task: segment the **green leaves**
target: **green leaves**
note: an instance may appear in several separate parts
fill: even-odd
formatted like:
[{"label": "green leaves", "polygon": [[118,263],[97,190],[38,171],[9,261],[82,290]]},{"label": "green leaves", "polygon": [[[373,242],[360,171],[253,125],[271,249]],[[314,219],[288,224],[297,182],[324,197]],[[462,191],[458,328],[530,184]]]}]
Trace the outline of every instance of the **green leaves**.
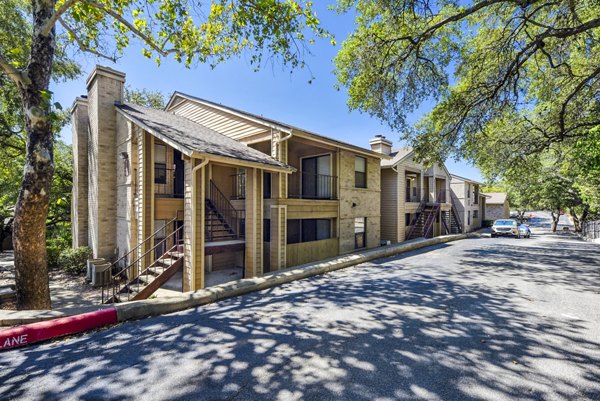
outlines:
[{"label": "green leaves", "polygon": [[189,65],[195,61],[207,62],[214,66],[234,56],[248,53],[253,64],[259,67],[264,57],[269,59],[274,58],[293,68],[303,65],[303,59],[309,45],[319,38],[328,38],[333,41],[333,37],[322,28],[313,8],[312,2],[301,2],[286,0],[256,0],[249,2],[226,0],[212,0],[207,7],[184,0],[98,0],[75,2],[63,18],[62,24],[82,50],[109,58],[114,57],[111,47],[120,55],[133,39],[141,42],[144,47],[143,55],[160,63],[163,57],[172,55],[174,59]]},{"label": "green leaves", "polygon": [[[514,160],[543,150],[570,137],[584,136],[590,128],[600,123],[598,94],[600,90],[600,9],[596,0],[520,3],[503,0],[460,2],[438,0],[405,2],[362,0],[339,2],[343,11],[355,6],[357,13],[355,32],[345,41],[336,59],[338,83],[349,91],[349,108],[367,112],[384,121],[413,145],[422,159],[445,159],[449,154],[477,161],[483,141],[508,142],[506,153]],[[426,101],[433,101],[437,105],[414,129],[407,124],[406,115],[417,110]]]}]

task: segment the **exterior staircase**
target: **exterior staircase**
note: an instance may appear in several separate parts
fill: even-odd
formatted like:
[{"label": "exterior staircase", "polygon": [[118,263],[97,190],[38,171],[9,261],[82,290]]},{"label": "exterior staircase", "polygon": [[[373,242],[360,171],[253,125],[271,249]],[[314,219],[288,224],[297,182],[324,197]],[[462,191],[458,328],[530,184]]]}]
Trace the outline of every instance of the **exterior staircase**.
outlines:
[{"label": "exterior staircase", "polygon": [[210,199],[206,199],[205,225],[206,231],[206,237],[207,241],[221,241],[237,239],[238,236],[234,229],[230,225],[224,215],[218,210]]},{"label": "exterior staircase", "polygon": [[439,203],[432,205],[425,205],[421,211],[415,218],[411,224],[411,227],[407,236],[407,240],[423,237],[428,238],[432,237],[433,232],[432,228],[435,221],[440,208],[440,204]]},{"label": "exterior staircase", "polygon": [[[133,249],[112,264],[109,271],[110,277],[107,282],[102,288],[102,303],[115,303],[145,299],[149,297],[173,276],[183,265],[184,254],[183,249],[183,224],[163,238],[156,238],[163,229],[158,230]],[[164,227],[169,227],[180,219],[177,217],[167,223]],[[170,245],[169,250],[153,258],[156,253]],[[142,255],[140,249],[147,249]],[[152,260],[149,264],[145,266],[147,260]],[[120,268],[124,263],[126,267]]]},{"label": "exterior staircase", "polygon": [[240,220],[238,212],[227,198],[212,180],[210,181],[208,197],[205,201],[205,237],[207,242],[236,240],[244,236],[240,234]]},{"label": "exterior staircase", "polygon": [[442,201],[445,197],[445,191],[440,191],[437,196],[435,202],[428,202],[428,197],[422,199],[416,212],[416,215],[410,225],[406,236],[406,240],[409,240],[417,238],[429,238],[433,237],[433,226],[439,213]]}]

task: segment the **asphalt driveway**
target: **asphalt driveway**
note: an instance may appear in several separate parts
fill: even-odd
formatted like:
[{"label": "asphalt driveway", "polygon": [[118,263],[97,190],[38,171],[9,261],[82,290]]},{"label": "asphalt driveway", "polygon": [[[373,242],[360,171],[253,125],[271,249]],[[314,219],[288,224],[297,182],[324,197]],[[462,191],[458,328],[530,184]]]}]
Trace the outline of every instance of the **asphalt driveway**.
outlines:
[{"label": "asphalt driveway", "polygon": [[474,238],[369,263],[184,312],[123,324],[109,329],[61,341],[0,353],[0,399],[236,400],[560,400],[600,400],[600,247],[564,234],[551,235],[536,228],[532,239]]}]

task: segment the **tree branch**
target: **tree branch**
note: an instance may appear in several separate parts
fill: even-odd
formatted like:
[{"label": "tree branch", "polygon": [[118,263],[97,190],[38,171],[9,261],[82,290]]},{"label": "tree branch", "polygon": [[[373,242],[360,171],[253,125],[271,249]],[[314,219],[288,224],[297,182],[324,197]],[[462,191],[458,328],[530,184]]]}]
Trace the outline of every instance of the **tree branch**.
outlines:
[{"label": "tree branch", "polygon": [[58,21],[63,27],[74,39],[78,46],[83,52],[87,52],[93,54],[97,56],[111,61],[116,63],[116,57],[112,57],[92,49],[88,46],[80,39],[75,31],[59,16]]},{"label": "tree branch", "polygon": [[29,77],[10,63],[4,56],[4,55],[0,53],[0,71],[4,72],[12,81],[18,85],[26,86],[32,83]]},{"label": "tree branch", "polygon": [[559,114],[559,123],[561,128],[561,132],[564,133],[565,131],[565,116],[567,107],[569,103],[584,86],[590,81],[600,74],[600,67],[598,67],[588,76],[579,83],[575,88],[567,97],[561,106],[561,110]]},{"label": "tree branch", "polygon": [[39,30],[39,34],[46,36],[50,33],[56,22],[60,20],[62,15],[70,9],[78,0],[66,0],[61,7],[60,7],[53,13],[51,17]]},{"label": "tree branch", "polygon": [[96,2],[91,1],[87,3],[103,11],[112,17],[117,21],[121,23],[127,27],[133,34],[137,36],[141,39],[149,46],[159,54],[164,57],[177,52],[175,49],[170,49],[166,50],[157,45],[153,38],[150,37],[143,32],[138,29],[132,24],[120,15],[111,9],[103,5]]}]

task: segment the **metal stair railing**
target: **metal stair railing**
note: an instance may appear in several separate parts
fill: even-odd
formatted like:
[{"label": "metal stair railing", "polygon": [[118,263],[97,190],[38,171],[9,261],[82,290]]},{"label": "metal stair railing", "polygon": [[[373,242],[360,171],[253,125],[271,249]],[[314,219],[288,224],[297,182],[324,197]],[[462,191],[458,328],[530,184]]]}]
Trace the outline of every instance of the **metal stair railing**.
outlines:
[{"label": "metal stair railing", "polygon": [[[110,275],[108,282],[102,285],[102,297],[101,299],[103,304],[111,298],[114,300],[117,293],[117,289],[123,282],[122,278],[126,276],[127,271],[135,266],[140,262],[148,255],[157,248],[159,244],[162,244],[162,241],[155,245],[148,251],[134,261],[126,264],[126,266],[118,271],[120,263],[126,261],[133,254],[138,251],[143,246],[155,239],[158,234],[171,224],[173,224],[177,221],[181,220],[179,217],[181,211],[176,211],[176,217],[165,224],[165,226],[157,230],[135,247],[112,263],[109,269]],[[163,253],[151,263],[136,272],[136,277],[147,267],[165,254]],[[173,231],[177,231],[183,227],[182,226]],[[116,270],[116,274],[112,272]]]},{"label": "metal stair railing", "polygon": [[[148,283],[148,277],[151,273],[150,268],[163,258],[166,254],[175,252],[179,252],[179,248],[182,244],[180,242],[183,237],[183,225],[174,230],[174,231],[163,239],[153,247],[154,248],[145,253],[147,254],[156,248],[162,245],[166,245],[169,238],[174,238],[174,244],[169,250],[165,252],[152,263],[137,276],[130,281],[136,280],[136,292],[139,293],[140,291],[140,278],[145,277],[145,283]],[[129,291],[127,294],[127,300],[129,300]],[[167,269],[163,267],[163,272]]]},{"label": "metal stair railing", "polygon": [[[236,239],[240,238],[239,221],[238,211],[233,206],[229,200],[221,191],[211,179],[210,182],[208,200],[220,219],[231,228]],[[207,218],[205,224],[209,223]]]},{"label": "metal stair railing", "polygon": [[427,219],[424,225],[423,232],[423,238],[427,238],[431,231],[435,220],[438,214],[443,200],[445,201],[445,190],[440,190],[438,193],[432,209],[428,213]]},{"label": "metal stair railing", "polygon": [[451,210],[451,214],[453,218],[454,218],[457,225],[460,233],[462,233],[462,222],[459,215],[455,205],[458,200],[458,199],[455,194],[451,190],[451,203],[452,205]]},{"label": "metal stair railing", "polygon": [[421,214],[426,205],[427,201],[427,196],[424,196],[421,200],[417,209],[415,213],[415,218],[414,218],[409,226],[409,230],[407,234],[406,235],[405,239],[411,239],[412,234],[413,234],[420,217]]}]

